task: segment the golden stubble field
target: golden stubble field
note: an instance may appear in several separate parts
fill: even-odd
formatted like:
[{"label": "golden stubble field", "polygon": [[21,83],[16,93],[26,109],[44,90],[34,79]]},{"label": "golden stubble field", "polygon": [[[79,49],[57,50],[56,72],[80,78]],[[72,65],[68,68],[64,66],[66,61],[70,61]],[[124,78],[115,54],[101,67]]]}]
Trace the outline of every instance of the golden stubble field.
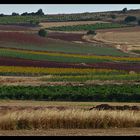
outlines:
[{"label": "golden stubble field", "polygon": [[91,42],[92,41],[95,41],[104,43],[109,44],[117,48],[117,49],[121,49],[122,51],[130,53],[131,50],[140,50],[140,28],[138,25],[137,27],[133,27],[117,29],[111,29],[101,30],[97,31],[97,35],[93,37],[90,37]]},{"label": "golden stubble field", "polygon": [[104,102],[72,102],[44,101],[10,100],[0,100],[0,136],[26,136],[30,135],[35,136],[73,136],[71,135],[78,136],[104,136],[102,135],[111,136],[123,136],[123,135],[127,136],[136,135],[136,136],[140,135],[140,117],[139,111],[115,111],[103,110],[99,111],[95,110],[88,111],[89,108],[97,105],[106,103],[110,105],[140,105],[140,103],[120,103],[116,102],[112,103]]}]

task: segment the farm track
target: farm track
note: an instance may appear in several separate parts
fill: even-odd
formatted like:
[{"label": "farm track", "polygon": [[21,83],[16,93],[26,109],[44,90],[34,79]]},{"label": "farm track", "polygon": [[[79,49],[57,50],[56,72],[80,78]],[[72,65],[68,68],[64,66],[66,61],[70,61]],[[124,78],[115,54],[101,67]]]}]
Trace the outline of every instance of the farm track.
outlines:
[{"label": "farm track", "polygon": [[13,130],[7,131],[9,130],[5,131],[7,130],[0,131],[0,136],[140,136],[140,128],[112,128],[108,129],[56,129],[40,130]]},{"label": "farm track", "polygon": [[124,79],[124,81],[118,80],[95,80],[84,82],[53,82],[41,81],[42,77],[28,77],[12,76],[0,76],[0,85],[3,86],[3,85],[10,86],[20,86],[18,85],[23,86],[60,86],[58,85],[63,86],[76,86],[93,85],[116,85],[129,84],[133,84],[131,83],[138,85],[140,85],[140,82],[139,81],[129,80],[125,81]]}]

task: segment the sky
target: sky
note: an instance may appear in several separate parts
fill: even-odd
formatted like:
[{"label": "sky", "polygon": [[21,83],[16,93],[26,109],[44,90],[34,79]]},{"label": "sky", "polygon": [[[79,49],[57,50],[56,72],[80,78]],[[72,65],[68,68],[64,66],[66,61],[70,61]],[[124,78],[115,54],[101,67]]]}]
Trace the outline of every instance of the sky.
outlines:
[{"label": "sky", "polygon": [[20,14],[24,12],[35,12],[39,9],[41,8],[45,14],[55,14],[72,13],[78,13],[89,12],[93,12],[108,11],[121,10],[126,7],[128,9],[140,9],[140,4],[0,4],[0,13],[7,14],[7,15],[12,13],[13,12],[19,13]]}]

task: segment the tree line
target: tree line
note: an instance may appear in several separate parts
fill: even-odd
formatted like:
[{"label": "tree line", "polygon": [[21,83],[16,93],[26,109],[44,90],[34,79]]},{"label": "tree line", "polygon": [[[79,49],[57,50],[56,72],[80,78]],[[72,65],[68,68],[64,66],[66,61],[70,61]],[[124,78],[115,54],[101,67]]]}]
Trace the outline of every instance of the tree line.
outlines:
[{"label": "tree line", "polygon": [[[22,13],[21,16],[41,16],[45,15],[42,9],[40,9],[36,12],[32,12],[30,13],[26,12]],[[21,15],[19,13],[14,12],[10,15],[13,16],[20,16]],[[2,12],[0,15],[0,17],[5,16],[7,15],[4,15]]]}]

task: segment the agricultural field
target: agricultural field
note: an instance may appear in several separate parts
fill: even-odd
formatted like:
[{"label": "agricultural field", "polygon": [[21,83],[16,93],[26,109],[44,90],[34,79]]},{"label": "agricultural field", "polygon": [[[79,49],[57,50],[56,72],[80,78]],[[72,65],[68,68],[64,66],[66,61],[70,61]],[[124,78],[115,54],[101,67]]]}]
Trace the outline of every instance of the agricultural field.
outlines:
[{"label": "agricultural field", "polygon": [[57,27],[66,26],[80,25],[92,24],[101,23],[107,23],[109,22],[101,21],[70,21],[68,22],[41,22],[40,24],[42,27],[43,28]]},{"label": "agricultural field", "polygon": [[[138,16],[135,11],[131,10],[125,13],[114,11],[115,19],[111,18],[112,16],[111,12],[72,14],[44,15],[39,16],[33,15],[19,15],[9,16],[11,15],[0,16],[0,135],[18,132],[24,133],[26,129],[35,135],[34,132],[41,131],[39,135],[48,135],[43,131],[50,132],[48,130],[57,131],[57,129],[64,130],[64,134],[67,128],[72,134],[75,129],[80,136],[84,133],[90,133],[97,130],[102,130],[101,135],[106,131],[111,136],[110,129],[114,129],[114,135],[117,130],[121,136],[120,129],[133,129],[134,134],[138,135],[140,124],[140,80],[140,40],[139,36],[140,30],[139,26],[132,24],[127,24],[123,22],[124,18],[130,14]],[[46,33],[46,37],[39,34],[41,28]],[[96,31],[96,34],[88,34],[87,31]],[[80,128],[84,130],[82,134]]]},{"label": "agricultural field", "polygon": [[90,30],[105,29],[116,28],[120,28],[127,27],[127,25],[120,24],[114,23],[97,23],[93,24],[86,24],[82,25],[84,24],[78,25],[63,26],[55,27],[45,28],[49,30],[60,31],[82,31],[86,30],[86,31]]}]

